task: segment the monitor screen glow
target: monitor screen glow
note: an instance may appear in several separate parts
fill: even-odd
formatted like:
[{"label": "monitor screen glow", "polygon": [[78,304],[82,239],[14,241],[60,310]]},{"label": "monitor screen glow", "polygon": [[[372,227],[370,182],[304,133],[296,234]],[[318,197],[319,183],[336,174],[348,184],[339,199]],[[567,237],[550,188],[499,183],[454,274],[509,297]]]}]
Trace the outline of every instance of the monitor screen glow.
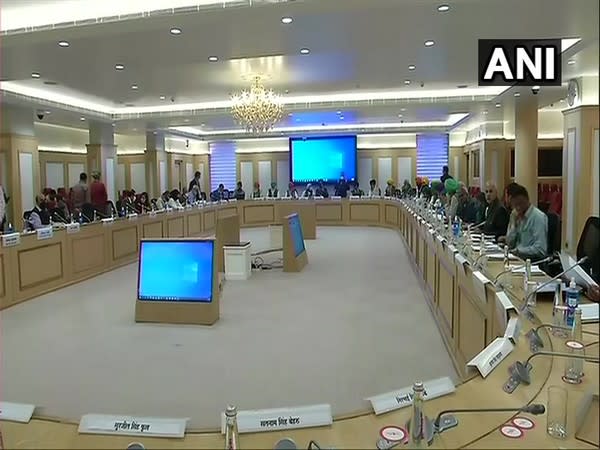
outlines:
[{"label": "monitor screen glow", "polygon": [[290,178],[292,182],[300,184],[316,182],[322,180],[326,183],[334,183],[338,181],[342,174],[347,181],[355,180],[357,176],[357,136],[330,136],[323,137],[290,138],[289,144],[290,150]]},{"label": "monitor screen glow", "polygon": [[305,251],[305,247],[302,229],[300,220],[298,215],[296,214],[291,217],[288,220],[290,232],[292,239],[294,250],[295,257],[298,257],[301,253]]},{"label": "monitor screen glow", "polygon": [[212,302],[214,240],[151,240],[140,242],[140,250],[138,280],[138,299],[144,301],[163,301]]}]

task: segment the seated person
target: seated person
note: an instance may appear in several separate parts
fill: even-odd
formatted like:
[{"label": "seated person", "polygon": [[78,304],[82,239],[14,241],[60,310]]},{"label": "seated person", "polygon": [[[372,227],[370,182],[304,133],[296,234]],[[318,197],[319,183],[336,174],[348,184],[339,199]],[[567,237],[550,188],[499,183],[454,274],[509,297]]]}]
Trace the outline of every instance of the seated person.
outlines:
[{"label": "seated person", "polygon": [[412,189],[412,187],[409,181],[405,179],[402,186],[401,190],[401,194],[404,196],[408,196],[410,193]]},{"label": "seated person", "polygon": [[146,212],[151,210],[151,206],[148,198],[148,194],[146,192],[142,192],[136,201],[135,206],[136,212],[139,214],[143,214]]},{"label": "seated person", "polygon": [[190,204],[194,204],[201,200],[201,195],[198,184],[194,184],[187,194],[187,202]]},{"label": "seated person", "polygon": [[315,196],[320,197],[327,198],[329,197],[329,193],[326,186],[324,185],[324,181],[320,179],[317,187],[315,191]]},{"label": "seated person", "polygon": [[352,196],[356,196],[361,197],[364,195],[364,191],[362,191],[359,187],[359,182],[357,181],[353,181],[355,182],[350,183],[351,187],[351,191],[350,192]]},{"label": "seated person", "polygon": [[262,198],[260,187],[260,183],[256,182],[254,184],[254,189],[252,194],[252,198]]},{"label": "seated person", "polygon": [[314,192],[312,188],[312,184],[308,183],[302,195],[302,197],[307,198],[313,198],[314,196]]},{"label": "seated person", "polygon": [[65,223],[69,222],[70,216],[69,210],[66,202],[64,198],[60,195],[56,195],[55,200],[55,207],[50,210],[51,216],[54,220],[59,221]]},{"label": "seated person", "polygon": [[509,219],[509,214],[499,198],[497,188],[493,183],[489,183],[486,185],[485,194],[487,205],[484,217],[485,222],[481,229],[486,234],[493,235],[497,238],[506,235]]},{"label": "seated person", "polygon": [[158,199],[155,199],[155,202],[157,210],[161,210],[166,209],[167,205],[168,205],[169,195],[169,191],[164,191]]},{"label": "seated person", "polygon": [[396,190],[396,188],[392,179],[389,179],[388,178],[384,196],[385,195],[387,197],[391,197],[395,196]]},{"label": "seated person", "polygon": [[272,198],[278,198],[279,194],[276,182],[271,182],[270,188],[268,190],[267,197]]},{"label": "seated person", "polygon": [[369,181],[369,191],[368,193],[369,197],[381,197],[382,193],[381,189],[377,186],[377,182],[374,178]]},{"label": "seated person", "polygon": [[[245,198],[245,191],[243,190],[242,183],[241,181],[238,181],[236,187],[234,191],[234,198],[237,200],[244,200]],[[223,193],[221,197],[225,196],[224,195]]]},{"label": "seated person", "polygon": [[44,195],[40,194],[35,197],[36,206],[29,213],[25,223],[27,231],[31,231],[46,227],[50,225],[50,216],[49,212],[47,208],[47,203]]},{"label": "seated person", "polygon": [[347,182],[343,173],[342,173],[338,182],[335,187],[335,196],[338,196],[342,198],[346,198],[348,193],[349,187],[348,183]]},{"label": "seated person", "polygon": [[547,216],[535,206],[531,205],[526,187],[520,186],[514,188],[510,196],[510,202],[513,210],[510,217],[507,233],[505,240],[511,251],[522,259],[528,259],[535,261],[546,258],[548,243],[547,235],[548,229]]},{"label": "seated person", "polygon": [[183,207],[179,199],[180,199],[180,193],[177,189],[170,191],[170,197],[168,201],[168,207],[172,209],[183,209]]},{"label": "seated person", "polygon": [[[212,191],[210,195],[211,201],[217,201],[224,200],[226,199],[225,195],[225,189],[223,183],[219,184],[216,190]],[[241,188],[241,182],[237,183],[239,184]]]},{"label": "seated person", "polygon": [[299,197],[299,195],[297,190],[295,187],[293,182],[289,182],[288,187],[288,191],[287,189],[286,196],[287,198],[298,199]]},{"label": "seated person", "polygon": [[466,186],[461,185],[460,189],[457,193],[458,204],[456,210],[456,216],[460,218],[464,222],[470,224],[476,223],[477,208],[474,200],[470,197]]}]

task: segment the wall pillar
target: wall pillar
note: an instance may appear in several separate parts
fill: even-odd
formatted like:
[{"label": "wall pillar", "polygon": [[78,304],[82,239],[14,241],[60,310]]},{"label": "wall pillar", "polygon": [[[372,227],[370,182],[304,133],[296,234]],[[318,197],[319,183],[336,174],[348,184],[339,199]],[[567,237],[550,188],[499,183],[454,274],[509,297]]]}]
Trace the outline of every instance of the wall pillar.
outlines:
[{"label": "wall pillar", "polygon": [[[89,139],[90,143],[86,145],[87,149],[87,167],[90,172],[97,170],[101,172],[101,179],[104,183],[106,187],[109,201],[117,202],[116,176],[117,156],[117,147],[114,143],[114,134],[112,125],[110,123],[96,122],[90,122],[89,129]],[[90,181],[90,174],[88,174],[88,180]]]},{"label": "wall pillar", "polygon": [[537,137],[538,131],[538,106],[537,97],[532,94],[523,94],[516,99],[515,112],[515,182],[525,187],[529,193],[530,200],[533,205],[537,205],[538,155]]},{"label": "wall pillar", "polygon": [[165,152],[165,137],[163,132],[157,131],[147,131],[146,136],[145,167],[146,175],[146,188],[150,198],[158,198],[162,192],[168,189],[167,178],[167,156]]},{"label": "wall pillar", "polygon": [[563,175],[562,236],[563,247],[571,254],[575,254],[578,241],[588,216],[598,215],[598,206],[599,174],[598,170],[599,124],[599,105],[590,105],[588,106],[580,106],[564,111]]},{"label": "wall pillar", "polygon": [[40,179],[40,169],[37,139],[34,132],[33,110],[29,108],[3,106],[1,116],[0,145],[0,181],[10,199],[7,208],[7,222],[11,222],[16,229],[21,229],[23,224],[22,218],[24,212],[32,209],[35,204],[35,196],[41,192]]}]

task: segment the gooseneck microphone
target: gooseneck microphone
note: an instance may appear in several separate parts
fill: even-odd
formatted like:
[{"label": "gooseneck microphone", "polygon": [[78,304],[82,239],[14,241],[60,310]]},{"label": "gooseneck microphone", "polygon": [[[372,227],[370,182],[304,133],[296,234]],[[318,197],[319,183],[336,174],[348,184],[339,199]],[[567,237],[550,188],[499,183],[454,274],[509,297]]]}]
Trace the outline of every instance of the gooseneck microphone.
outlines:
[{"label": "gooseneck microphone", "polygon": [[[538,351],[539,348],[543,348],[544,344],[543,340],[539,334],[539,330],[543,328],[549,328],[555,330],[561,330],[571,332],[573,327],[567,327],[559,326],[551,324],[542,324],[538,326],[529,330],[526,334],[527,339],[528,339],[530,344],[530,348],[534,353]],[[595,336],[600,336],[600,333],[592,331],[586,330],[582,330],[582,333]]]},{"label": "gooseneck microphone", "polygon": [[63,217],[55,211],[53,212],[52,213],[52,217],[55,221],[57,218],[57,221],[62,223],[67,224],[68,223],[66,218]]},{"label": "gooseneck microphone", "polygon": [[532,359],[538,356],[548,356],[581,359],[593,363],[600,363],[600,358],[587,355],[582,355],[571,353],[550,352],[544,351],[539,351],[529,356],[525,362],[517,361],[514,366],[513,375],[521,382],[527,385],[531,384],[531,371],[532,367],[529,363]]},{"label": "gooseneck microphone", "polygon": [[545,413],[546,409],[543,404],[532,404],[521,407],[513,408],[478,408],[456,409],[452,409],[441,411],[437,416],[434,422],[435,429],[438,433],[438,434],[450,428],[455,427],[459,423],[455,420],[445,420],[440,427],[440,424],[442,417],[450,413],[471,413],[506,412],[524,412],[536,415],[540,415]]}]

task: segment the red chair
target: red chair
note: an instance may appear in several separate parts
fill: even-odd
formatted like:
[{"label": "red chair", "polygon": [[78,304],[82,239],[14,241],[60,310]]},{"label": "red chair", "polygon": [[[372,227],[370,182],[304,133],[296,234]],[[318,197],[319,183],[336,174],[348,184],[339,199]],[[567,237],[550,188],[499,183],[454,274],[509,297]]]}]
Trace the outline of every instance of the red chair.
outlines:
[{"label": "red chair", "polygon": [[549,211],[553,212],[560,216],[562,212],[562,187],[555,184],[553,184],[550,189],[551,191],[549,197]]}]

